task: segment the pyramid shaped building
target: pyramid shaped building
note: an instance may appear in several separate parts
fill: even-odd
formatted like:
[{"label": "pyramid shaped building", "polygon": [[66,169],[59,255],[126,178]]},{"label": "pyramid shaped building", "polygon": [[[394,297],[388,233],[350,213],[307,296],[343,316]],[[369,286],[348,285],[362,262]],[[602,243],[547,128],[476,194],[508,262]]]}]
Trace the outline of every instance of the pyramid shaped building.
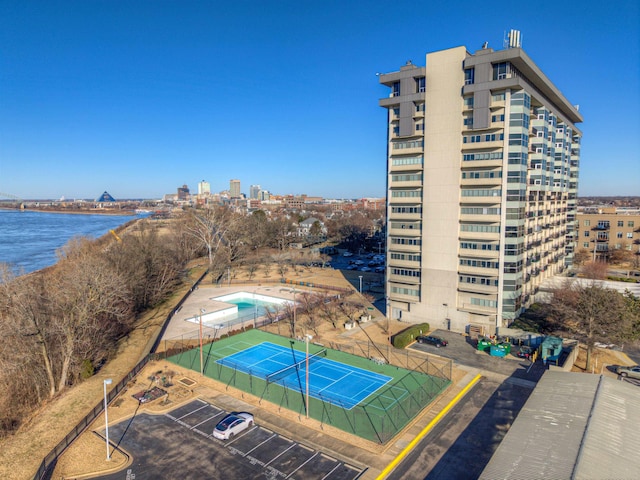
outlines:
[{"label": "pyramid shaped building", "polygon": [[96,202],[114,202],[116,201],[106,190],[102,195],[97,198]]}]

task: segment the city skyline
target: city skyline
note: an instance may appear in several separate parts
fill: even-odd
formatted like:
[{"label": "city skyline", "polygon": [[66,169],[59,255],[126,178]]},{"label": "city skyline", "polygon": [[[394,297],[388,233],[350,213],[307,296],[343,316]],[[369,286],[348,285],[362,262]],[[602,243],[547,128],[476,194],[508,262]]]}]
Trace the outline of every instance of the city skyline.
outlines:
[{"label": "city skyline", "polygon": [[[597,2],[538,3],[536,12],[515,11],[502,1],[483,13],[470,3],[419,6],[402,0],[390,8],[388,2],[240,2],[219,7],[203,2],[176,3],[122,2],[7,2],[0,23],[0,35],[6,48],[0,53],[2,102],[0,117],[0,191],[25,198],[94,198],[106,189],[116,198],[160,198],[185,183],[192,189],[205,178],[213,191],[223,191],[233,177],[243,185],[264,184],[269,191],[337,198],[385,197],[386,183],[386,113],[377,100],[386,93],[375,74],[393,70],[407,60],[424,67],[426,53],[465,44],[472,51],[487,41],[494,50],[502,49],[505,31],[514,28],[522,32],[523,48],[584,115],[579,196],[639,195],[640,173],[635,144],[640,125],[633,112],[640,106],[638,4],[625,0],[601,10]],[[604,33],[594,40],[593,29]],[[605,59],[618,70],[605,68]]]}]

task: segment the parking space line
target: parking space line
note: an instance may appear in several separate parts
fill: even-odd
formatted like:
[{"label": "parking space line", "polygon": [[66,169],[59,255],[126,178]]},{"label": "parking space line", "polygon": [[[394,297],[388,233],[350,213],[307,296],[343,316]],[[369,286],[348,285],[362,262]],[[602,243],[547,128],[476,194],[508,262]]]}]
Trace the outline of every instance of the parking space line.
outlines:
[{"label": "parking space line", "polygon": [[286,449],[276,456],[271,460],[264,465],[267,466],[270,464],[285,453],[295,446],[296,446],[296,442],[292,442],[290,446]]},{"label": "parking space line", "polygon": [[[239,439],[243,438],[246,435],[250,432],[258,428],[255,424],[252,428],[248,429],[237,435],[232,439],[228,439],[228,441],[224,444],[226,445],[230,445]],[[242,455],[242,452],[241,454],[242,456],[246,456],[247,455]]]},{"label": "parking space line", "polygon": [[210,405],[206,403],[203,406],[197,409],[193,410],[186,414],[178,418],[178,420],[180,420],[202,409],[203,409]]},{"label": "parking space line", "polygon": [[278,435],[274,433],[273,435],[262,442],[254,447],[254,448],[245,453],[243,456],[245,456],[245,457],[258,448],[273,438],[277,436]]},{"label": "parking space line", "polygon": [[323,477],[322,478],[321,480],[324,480],[330,477],[334,471],[335,471],[344,464],[342,462],[338,462],[338,464],[328,473]]},{"label": "parking space line", "polygon": [[202,424],[207,422],[212,419],[225,413],[223,411],[219,411],[219,412],[214,415],[213,415],[197,424],[190,428],[193,429],[191,430],[195,429]]},{"label": "parking space line", "polygon": [[312,460],[320,453],[319,451],[315,451],[315,453],[299,466],[292,472],[285,478],[287,478],[291,477],[294,474]]}]

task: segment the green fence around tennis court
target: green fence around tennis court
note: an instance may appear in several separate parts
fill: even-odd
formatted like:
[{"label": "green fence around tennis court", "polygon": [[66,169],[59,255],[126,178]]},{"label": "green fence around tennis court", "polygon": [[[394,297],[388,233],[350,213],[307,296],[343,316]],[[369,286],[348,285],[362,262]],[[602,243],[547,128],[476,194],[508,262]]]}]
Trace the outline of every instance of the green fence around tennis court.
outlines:
[{"label": "green fence around tennis court", "polygon": [[[351,409],[319,398],[309,397],[309,417],[374,442],[385,443],[395,436],[423,409],[451,384],[451,380],[445,376],[430,375],[417,370],[410,370],[391,365],[378,363],[366,358],[327,348],[326,358],[394,378],[390,382]],[[263,377],[245,372],[241,369],[222,365],[216,361],[252,346],[266,341],[305,352],[305,343],[258,330],[251,330],[204,346],[202,354],[204,375],[257,397],[302,415],[306,415],[306,395],[302,388],[298,391],[282,387],[277,383],[268,383]],[[200,371],[200,348],[194,348],[170,357],[166,360],[196,371]],[[313,354],[323,349],[321,345],[309,344],[309,353]]]}]

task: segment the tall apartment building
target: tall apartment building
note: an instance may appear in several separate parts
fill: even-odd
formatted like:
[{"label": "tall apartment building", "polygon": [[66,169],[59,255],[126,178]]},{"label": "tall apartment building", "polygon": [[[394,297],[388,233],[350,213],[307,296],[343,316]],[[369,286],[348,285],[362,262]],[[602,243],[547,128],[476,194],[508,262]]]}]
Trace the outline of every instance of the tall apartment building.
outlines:
[{"label": "tall apartment building", "polygon": [[231,179],[233,180],[230,180],[230,197],[233,198],[239,198],[241,197],[241,193],[240,180],[235,179]]},{"label": "tall apartment building", "polygon": [[389,316],[410,322],[428,322],[435,328],[493,333],[496,327],[505,326],[531,303],[543,278],[562,272],[571,262],[575,241],[574,232],[581,132],[576,127],[583,117],[518,45],[518,35],[512,34],[510,47],[497,51],[486,47],[472,54],[463,46],[427,54],[425,68],[408,62],[398,71],[381,75],[380,82],[390,88],[390,95],[378,103],[388,110],[387,193],[387,299]]}]

